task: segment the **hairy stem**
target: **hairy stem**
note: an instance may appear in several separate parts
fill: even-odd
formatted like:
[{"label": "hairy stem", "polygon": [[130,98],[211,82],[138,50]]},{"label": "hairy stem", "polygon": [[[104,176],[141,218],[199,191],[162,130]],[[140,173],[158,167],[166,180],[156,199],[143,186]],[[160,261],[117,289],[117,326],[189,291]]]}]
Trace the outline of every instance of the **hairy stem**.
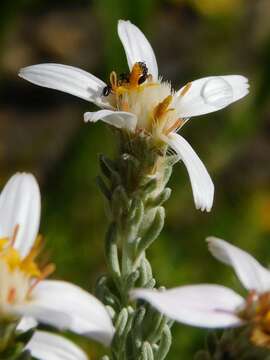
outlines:
[{"label": "hairy stem", "polygon": [[170,189],[166,185],[170,177],[172,167],[171,158],[166,157],[166,149],[162,152],[157,150],[150,138],[143,134],[137,134],[132,137],[128,134],[119,133],[120,140],[119,153],[114,161],[103,156],[100,157],[100,165],[102,176],[98,178],[98,184],[105,197],[108,211],[108,218],[110,222],[106,237],[106,256],[109,272],[107,276],[101,278],[97,284],[97,295],[107,305],[115,324],[116,332],[111,349],[111,359],[135,360],[165,359],[171,344],[170,324],[167,319],[142,301],[135,303],[130,301],[129,293],[134,287],[154,288],[156,282],[152,274],[152,268],[146,256],[146,251],[159,235],[164,225],[165,211],[162,205],[170,197]]}]

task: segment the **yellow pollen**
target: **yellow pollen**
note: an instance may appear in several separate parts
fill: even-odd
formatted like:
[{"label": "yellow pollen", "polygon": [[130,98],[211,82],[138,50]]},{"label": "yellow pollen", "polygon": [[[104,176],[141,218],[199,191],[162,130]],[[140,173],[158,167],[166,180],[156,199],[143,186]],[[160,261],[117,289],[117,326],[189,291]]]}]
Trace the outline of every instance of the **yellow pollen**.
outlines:
[{"label": "yellow pollen", "polygon": [[27,275],[31,277],[41,277],[41,272],[38,266],[35,261],[35,259],[39,254],[41,250],[42,246],[42,237],[39,235],[30,251],[26,257],[22,259],[20,254],[18,250],[13,247],[18,231],[19,226],[16,226],[11,239],[7,238],[0,238],[0,260],[3,260],[8,266],[11,271],[18,269]]},{"label": "yellow pollen", "polygon": [[5,238],[0,238],[0,252],[3,250],[8,243],[9,242],[9,238],[7,237]]},{"label": "yellow pollen", "polygon": [[245,308],[239,313],[239,316],[249,323],[251,326],[250,341],[257,346],[270,348],[270,292],[259,294],[252,290],[247,296]]},{"label": "yellow pollen", "polygon": [[189,90],[191,88],[192,82],[190,82],[186,84],[180,93],[180,96],[184,96]]},{"label": "yellow pollen", "polygon": [[251,342],[255,345],[259,347],[270,348],[270,338],[268,334],[261,328],[260,327],[256,327],[252,329],[250,337]]},{"label": "yellow pollen", "polygon": [[[113,92],[115,93],[117,97],[118,97],[127,92],[135,89],[137,90],[142,88],[142,84],[139,84],[139,80],[144,74],[144,70],[141,64],[139,63],[135,63],[130,73],[127,78],[122,80],[118,80],[117,75],[115,71],[111,72],[110,77],[110,83],[112,91]],[[146,76],[150,78],[150,75],[146,74],[148,75]]]},{"label": "yellow pollen", "polygon": [[4,250],[3,254],[0,255],[0,258],[4,260],[8,265],[11,271],[12,271],[16,268],[20,267],[21,261],[20,255],[18,251],[15,249],[11,247],[8,247],[8,248]]}]

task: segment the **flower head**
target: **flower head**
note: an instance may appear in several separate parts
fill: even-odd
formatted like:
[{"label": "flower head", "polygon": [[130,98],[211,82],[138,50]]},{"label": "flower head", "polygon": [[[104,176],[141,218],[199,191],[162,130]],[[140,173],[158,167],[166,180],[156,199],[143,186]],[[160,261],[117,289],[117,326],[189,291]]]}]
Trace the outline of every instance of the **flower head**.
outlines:
[{"label": "flower head", "polygon": [[219,110],[240,99],[248,94],[248,81],[245,77],[236,75],[222,76],[212,76],[189,82],[177,91],[173,90],[170,83],[162,80],[159,76],[157,63],[152,47],[142,32],[134,25],[128,21],[120,20],[118,24],[118,34],[125,50],[129,68],[129,73],[118,75],[112,70],[110,76],[108,85],[93,75],[82,70],[70,66],[50,63],[31,66],[21,69],[19,75],[26,80],[38,85],[66,92],[92,102],[103,109],[102,110],[84,113],[85,121],[95,122],[101,120],[113,126],[136,135],[143,133],[152,139],[158,151],[162,148],[165,155],[168,147],[174,150],[183,161],[188,171],[192,187],[195,204],[198,209],[210,211],[213,203],[214,185],[205,167],[195,152],[186,140],[176,132],[191,118],[189,117],[201,115]]},{"label": "flower head", "polygon": [[0,196],[0,317],[15,320],[25,316],[33,317],[38,321],[63,329],[67,329],[93,338],[107,345],[110,343],[115,332],[110,317],[102,303],[89,293],[74,285],[63,281],[49,280],[43,280],[55,269],[51,263],[41,270],[35,261],[40,249],[40,237],[38,233],[40,218],[40,193],[38,185],[32,174],[15,174],[8,182]]},{"label": "flower head", "polygon": [[251,255],[221,239],[213,238],[209,238],[208,241],[210,251],[217,259],[226,264],[232,266],[238,278],[244,287],[248,292],[246,297],[244,298],[228,288],[218,285],[205,284],[184,286],[160,292],[146,289],[135,289],[132,293],[132,297],[143,299],[149,302],[161,312],[177,321],[194,326],[210,328],[222,328],[239,326],[247,324],[251,326],[251,340],[255,345],[270,347],[270,271],[262,266]]},{"label": "flower head", "polygon": [[40,195],[39,188],[35,179],[31,174],[15,174],[9,181],[0,195],[0,285],[1,289],[0,294],[0,312],[2,316],[11,315],[14,307],[31,298],[32,291],[37,283],[51,273],[54,269],[53,264],[49,264],[42,269],[40,269],[35,260],[40,251],[41,245],[41,238],[38,234],[38,230],[40,218]]}]

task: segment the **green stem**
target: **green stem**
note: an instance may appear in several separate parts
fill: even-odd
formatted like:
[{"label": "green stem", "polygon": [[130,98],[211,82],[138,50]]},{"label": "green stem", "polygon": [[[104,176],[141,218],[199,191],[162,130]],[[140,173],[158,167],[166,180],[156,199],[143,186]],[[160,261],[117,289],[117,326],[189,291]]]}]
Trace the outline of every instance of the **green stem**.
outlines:
[{"label": "green stem", "polygon": [[156,280],[153,278],[151,266],[146,257],[146,250],[159,235],[164,225],[165,211],[161,205],[170,197],[170,189],[166,188],[171,172],[171,165],[165,155],[161,156],[149,139],[143,134],[133,138],[120,134],[120,149],[118,158],[113,161],[104,156],[100,156],[100,165],[103,177],[99,177],[98,183],[104,195],[110,210],[109,218],[111,222],[106,238],[106,256],[110,274],[97,283],[97,294],[104,303],[111,308],[116,332],[111,348],[111,359],[135,360],[165,359],[171,344],[170,325],[166,319],[145,303],[131,303],[129,299],[129,291],[136,287],[154,288]]},{"label": "green stem", "polygon": [[0,359],[7,360],[32,360],[31,354],[27,351],[24,348],[31,338],[35,330],[32,329],[28,331],[24,332],[18,332],[16,329],[19,321],[12,319],[3,319],[0,323]]}]

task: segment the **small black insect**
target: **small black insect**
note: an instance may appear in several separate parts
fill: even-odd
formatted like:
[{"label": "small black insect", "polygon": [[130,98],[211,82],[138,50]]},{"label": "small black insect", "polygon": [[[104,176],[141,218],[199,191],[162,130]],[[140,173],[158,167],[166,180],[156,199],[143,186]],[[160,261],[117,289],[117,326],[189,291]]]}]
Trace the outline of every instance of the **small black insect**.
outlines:
[{"label": "small black insect", "polygon": [[140,85],[145,82],[148,77],[148,69],[145,63],[143,62],[138,62],[138,64],[139,64],[141,68],[142,74],[139,78],[138,81],[138,85]]},{"label": "small black insect", "polygon": [[129,78],[130,74],[128,73],[122,73],[119,75],[119,79],[121,83],[125,82],[127,83],[129,82]]},{"label": "small black insect", "polygon": [[102,91],[102,95],[105,96],[107,96],[111,93],[112,89],[111,85],[108,85],[104,87]]}]

